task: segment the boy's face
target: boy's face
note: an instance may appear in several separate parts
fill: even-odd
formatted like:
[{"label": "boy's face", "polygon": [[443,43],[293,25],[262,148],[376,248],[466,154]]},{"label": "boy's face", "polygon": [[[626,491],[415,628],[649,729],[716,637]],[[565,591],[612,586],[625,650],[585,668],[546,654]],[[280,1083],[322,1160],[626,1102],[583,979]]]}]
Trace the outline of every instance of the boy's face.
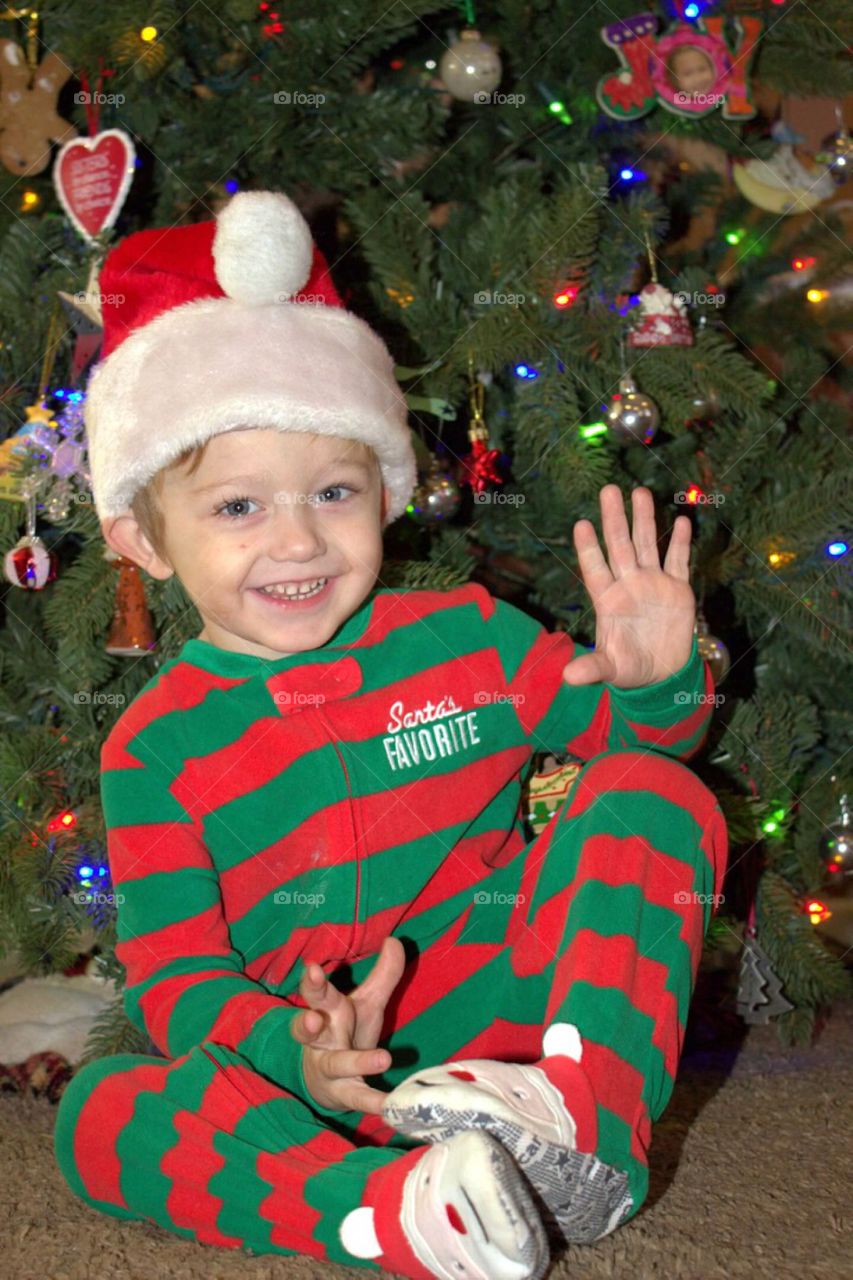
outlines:
[{"label": "boy's face", "polygon": [[382,560],[381,530],[385,499],[379,468],[368,450],[357,441],[261,428],[226,432],[210,440],[198,469],[190,476],[183,465],[166,470],[159,500],[164,516],[164,559],[154,552],[131,515],[117,518],[131,521],[119,548],[136,528],[140,542],[134,558],[155,577],[166,578],[175,572],[205,620],[199,638],[222,648],[272,659],[312,649],[327,642],[373,590]]},{"label": "boy's face", "polygon": [[704,92],[710,88],[714,82],[715,76],[714,68],[709,58],[700,50],[692,46],[683,46],[674,53],[670,60],[670,67],[679,89],[688,94],[695,94]]}]

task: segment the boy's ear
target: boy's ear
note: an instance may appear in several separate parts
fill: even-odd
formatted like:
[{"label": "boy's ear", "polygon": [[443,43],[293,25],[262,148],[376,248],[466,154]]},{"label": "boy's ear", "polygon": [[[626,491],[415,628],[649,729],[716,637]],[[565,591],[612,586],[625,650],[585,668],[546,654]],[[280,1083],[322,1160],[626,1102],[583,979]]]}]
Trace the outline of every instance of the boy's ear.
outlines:
[{"label": "boy's ear", "polygon": [[108,517],[101,521],[102,534],[109,547],[117,553],[133,561],[153,577],[165,580],[175,572],[172,566],[155,551],[132,512],[129,511],[118,516]]},{"label": "boy's ear", "polygon": [[384,528],[386,521],[391,499],[390,492],[386,485],[382,487],[381,510],[380,514],[382,527]]}]

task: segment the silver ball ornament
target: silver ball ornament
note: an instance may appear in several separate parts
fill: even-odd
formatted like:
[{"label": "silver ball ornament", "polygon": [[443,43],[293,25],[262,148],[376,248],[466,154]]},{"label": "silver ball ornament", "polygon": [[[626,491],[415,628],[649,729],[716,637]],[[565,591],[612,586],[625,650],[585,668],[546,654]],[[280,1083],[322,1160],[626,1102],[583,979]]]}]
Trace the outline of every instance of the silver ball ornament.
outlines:
[{"label": "silver ball ornament", "polygon": [[843,125],[839,130],[824,142],[819,158],[822,163],[826,164],[828,171],[835,182],[840,185],[853,178],[853,137]]},{"label": "silver ball ornament", "polygon": [[692,398],[690,410],[686,421],[688,425],[710,422],[717,417],[720,411],[720,405],[716,395],[713,390],[706,394],[698,393]]},{"label": "silver ball ornament", "polygon": [[477,102],[484,100],[477,95],[490,94],[500,83],[503,72],[500,56],[494,46],[483,40],[479,32],[473,29],[465,29],[454,43],[445,51],[440,60],[438,70],[439,77],[452,96],[459,101]]},{"label": "silver ball ornament", "polygon": [[696,621],[697,651],[702,658],[708,661],[716,688],[726,679],[731,663],[729,652],[726,646],[721,640],[710,633],[707,622],[700,614]]},{"label": "silver ball ornament", "polygon": [[450,519],[458,511],[461,500],[460,490],[454,478],[445,470],[437,457],[433,457],[428,473],[415,489],[407,509],[407,514],[419,525],[433,525]]},{"label": "silver ball ornament", "polygon": [[623,443],[633,442],[647,444],[653,439],[659,424],[659,410],[651,398],[638,390],[632,378],[623,374],[619,384],[619,391],[613,395],[608,405],[605,418],[609,431],[614,438]]},{"label": "silver ball ornament", "polygon": [[820,841],[821,856],[825,866],[837,877],[853,875],[853,825],[848,795],[840,798],[840,816],[825,827],[821,834]]}]

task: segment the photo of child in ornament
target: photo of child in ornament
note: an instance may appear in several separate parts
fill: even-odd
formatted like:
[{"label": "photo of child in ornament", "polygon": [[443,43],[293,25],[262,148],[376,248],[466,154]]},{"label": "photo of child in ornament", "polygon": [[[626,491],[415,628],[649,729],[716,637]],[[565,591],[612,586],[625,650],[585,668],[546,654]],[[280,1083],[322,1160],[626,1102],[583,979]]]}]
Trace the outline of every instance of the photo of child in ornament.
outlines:
[{"label": "photo of child in ornament", "polygon": [[682,95],[690,99],[695,99],[708,95],[717,80],[717,72],[711,59],[705,52],[695,45],[681,44],[668,55],[665,61],[667,81],[676,94],[677,99]]}]

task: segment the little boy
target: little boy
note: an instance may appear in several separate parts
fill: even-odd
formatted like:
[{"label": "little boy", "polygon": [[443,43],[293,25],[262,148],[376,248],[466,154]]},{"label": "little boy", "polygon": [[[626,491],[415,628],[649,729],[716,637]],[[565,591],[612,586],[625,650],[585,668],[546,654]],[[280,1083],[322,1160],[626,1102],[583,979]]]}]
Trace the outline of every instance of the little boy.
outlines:
[{"label": "little boy", "polygon": [[681,44],[666,59],[667,78],[671,87],[692,99],[708,94],[717,79],[717,72],[708,54],[695,45]]},{"label": "little boy", "polygon": [[[241,193],[210,223],[131,235],[106,258],[100,288],[119,302],[105,313],[104,357],[91,378],[86,410],[94,496],[106,542],[162,580],[176,572],[205,626],[161,667],[113,727],[102,750],[102,796],[128,1014],[164,1055],[115,1055],[78,1070],[61,1102],[56,1157],[71,1188],[90,1205],[118,1218],[147,1219],[194,1241],[384,1269],[417,1279],[520,1280],[545,1274],[551,1245],[598,1240],[637,1212],[647,1192],[650,1127],[670,1098],[705,930],[726,869],[727,831],[715,797],[683,763],[702,745],[710,714],[711,674],[696,652],[687,518],[679,517],[661,569],[650,492],[633,490],[633,536],[615,484],[600,492],[609,568],[589,520],[574,526],[580,566],[596,612],[596,650],[585,650],[472,584],[447,593],[377,589],[384,526],[404,511],[416,476],[404,405],[384,343],[341,304],[303,218],[283,194]],[[572,752],[586,763],[544,833],[528,844],[520,808],[522,778],[537,751]]]}]

